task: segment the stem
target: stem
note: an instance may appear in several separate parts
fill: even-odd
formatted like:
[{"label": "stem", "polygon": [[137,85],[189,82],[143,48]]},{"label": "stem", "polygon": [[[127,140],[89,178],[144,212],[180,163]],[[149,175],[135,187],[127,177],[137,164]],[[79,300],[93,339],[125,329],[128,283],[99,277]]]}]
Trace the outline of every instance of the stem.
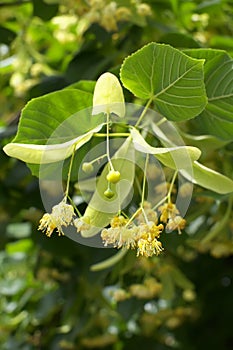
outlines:
[{"label": "stem", "polygon": [[69,195],[69,188],[70,182],[71,172],[73,164],[73,163],[75,152],[76,145],[74,145],[72,154],[69,167],[67,179],[67,184],[65,194],[65,199],[67,199]]},{"label": "stem", "polygon": [[145,191],[146,183],[146,174],[149,158],[149,153],[148,155],[147,153],[146,158],[145,164],[144,171],[143,183],[142,192],[141,207],[143,208],[144,204]]},{"label": "stem", "polygon": [[148,219],[146,215],[146,213],[143,207],[141,208],[145,221],[147,225],[148,223]]},{"label": "stem", "polygon": [[163,199],[158,202],[152,209],[154,211],[162,204],[168,199],[168,195],[166,195]]},{"label": "stem", "polygon": [[74,208],[77,213],[80,219],[82,216],[83,216],[79,210],[78,209],[71,197],[68,195],[67,197]]},{"label": "stem", "polygon": [[171,195],[175,180],[177,176],[178,172],[179,171],[175,171],[174,175],[173,176],[172,180],[170,184],[170,186],[167,197],[168,199],[169,204],[171,201]]},{"label": "stem", "polygon": [[154,98],[150,98],[147,103],[140,116],[135,125],[135,127],[138,127],[146,113],[149,107],[149,106],[151,103],[153,99]]},{"label": "stem", "polygon": [[[125,137],[125,136],[127,137],[131,134],[129,133],[113,133],[109,134],[109,137]],[[92,136],[97,137],[106,137],[107,135],[107,133],[96,133]]]},{"label": "stem", "polygon": [[138,214],[141,210],[142,212],[142,207],[140,206],[135,213],[134,213],[125,226],[126,227],[129,225]]},{"label": "stem", "polygon": [[114,169],[110,156],[109,141],[109,125],[110,121],[109,117],[109,113],[106,113],[107,121],[107,128],[106,143],[106,151],[107,157],[110,167],[111,170],[115,170]]},{"label": "stem", "polygon": [[162,125],[163,123],[167,121],[167,119],[165,117],[163,118],[156,123],[155,125],[158,126]]},{"label": "stem", "polygon": [[148,164],[149,158],[149,154],[147,154],[146,157],[145,165],[144,170],[143,184],[142,189],[141,202],[140,206],[127,223],[126,226],[127,227],[133,220],[138,214],[138,213],[142,211],[145,218],[145,220],[148,224],[148,218],[147,220],[146,214],[143,207],[144,205],[145,190],[146,184],[146,172]]},{"label": "stem", "polygon": [[233,196],[229,198],[227,209],[225,213],[225,214],[221,220],[216,222],[207,235],[202,239],[201,243],[205,243],[209,242],[214,238],[222,231],[229,221],[229,218],[231,214],[232,210],[233,200]]},{"label": "stem", "polygon": [[101,159],[106,157],[108,155],[106,153],[102,155],[89,162],[91,164],[92,164],[99,161]]},{"label": "stem", "polygon": [[175,171],[174,176],[173,174],[172,180],[170,184],[169,190],[167,195],[161,200],[152,208],[154,211],[162,204],[163,204],[167,199],[170,204],[171,200],[171,195],[175,180],[178,173],[178,171]]}]

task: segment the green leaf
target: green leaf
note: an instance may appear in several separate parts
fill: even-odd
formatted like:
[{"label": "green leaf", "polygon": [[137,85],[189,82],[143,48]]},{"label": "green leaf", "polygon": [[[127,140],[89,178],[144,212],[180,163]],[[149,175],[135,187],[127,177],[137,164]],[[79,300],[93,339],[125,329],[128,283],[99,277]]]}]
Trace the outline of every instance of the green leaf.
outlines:
[{"label": "green leaf", "polygon": [[7,28],[6,28],[2,26],[0,26],[0,43],[4,43],[4,44],[8,45],[15,39],[16,35],[16,33]]},{"label": "green leaf", "polygon": [[191,58],[178,50],[168,45],[150,43],[130,56],[126,58],[121,68],[121,78],[123,85],[138,97],[145,99],[150,99],[154,101],[155,106],[159,112],[170,120],[178,121],[190,119],[201,113],[205,106],[207,101],[205,92],[204,79],[204,69],[203,71],[204,60],[199,60]]},{"label": "green leaf", "polygon": [[56,3],[51,2],[51,3],[41,0],[40,1],[36,0],[33,0],[33,15],[39,17],[45,21],[47,21],[56,15],[58,11],[58,4]]},{"label": "green leaf", "polygon": [[199,148],[200,149],[202,153],[207,154],[223,147],[229,143],[229,142],[221,140],[214,136],[210,135],[194,135],[186,133],[180,131],[182,136],[186,143],[192,144],[194,146]]},{"label": "green leaf", "polygon": [[200,158],[201,152],[198,148],[189,146],[180,146],[168,148],[153,147],[149,145],[141,135],[136,129],[132,127],[130,131],[135,149],[141,152],[152,154],[165,165],[173,169],[183,169],[187,167],[187,159],[192,162]]},{"label": "green leaf", "polygon": [[85,134],[75,138],[67,142],[59,144],[47,145],[24,144],[16,143],[10,143],[6,145],[3,149],[5,153],[9,156],[17,158],[27,163],[34,164],[44,164],[56,162],[63,160],[71,156],[74,149],[77,150],[90,140],[94,133],[98,132],[102,127],[103,123],[97,127],[91,130]]},{"label": "green leaf", "polygon": [[7,244],[6,246],[6,250],[8,254],[14,254],[19,252],[28,253],[32,250],[33,246],[33,241],[30,239],[23,239],[21,238],[20,240],[13,242]]},{"label": "green leaf", "polygon": [[175,284],[181,288],[184,289],[192,289],[194,288],[194,284],[187,278],[181,270],[175,267],[171,267],[171,275],[174,281],[174,285]]},{"label": "green leaf", "polygon": [[201,186],[216,192],[220,194],[225,194],[233,192],[233,181],[229,178],[203,165],[196,161],[195,161],[193,165],[193,169],[192,174],[189,174],[187,170],[183,170],[181,171],[182,175],[189,179],[195,183]]},{"label": "green leaf", "polygon": [[201,49],[199,50],[189,50],[185,52],[191,56],[205,59],[205,67],[204,65],[206,91],[208,99],[208,103],[205,109],[197,119],[197,123],[200,123],[203,131],[216,136],[220,139],[227,140],[233,140],[233,65],[233,61],[229,55],[223,50]]},{"label": "green leaf", "polygon": [[65,88],[68,89],[77,89],[83,91],[88,92],[93,94],[94,93],[94,89],[96,84],[96,82],[91,80],[81,80],[77,82],[70,85]]},{"label": "green leaf", "polygon": [[188,48],[193,47],[197,48],[200,47],[200,46],[197,41],[194,40],[193,36],[178,32],[170,32],[161,36],[159,40],[161,43],[168,44],[174,47],[179,48]]},{"label": "green leaf", "polygon": [[99,263],[92,265],[90,268],[91,271],[98,271],[111,267],[117,263],[125,256],[128,251],[128,250],[123,248],[120,250],[115,254],[109,258]]},{"label": "green leaf", "polygon": [[[96,127],[99,123],[94,123],[95,119],[90,114],[86,113],[86,115],[76,113],[78,112],[92,106],[92,94],[82,91],[74,89],[65,89],[60,91],[55,92],[30,100],[22,111],[17,134],[13,142],[33,144],[46,144],[48,139],[61,124],[70,117],[77,115],[77,118],[81,118],[81,122],[76,121],[76,125],[77,135],[81,135],[92,128]],[[70,140],[70,130],[62,130],[65,134],[63,139],[67,138],[66,141]],[[59,139],[54,138],[53,143],[59,143]]]},{"label": "green leaf", "polygon": [[159,277],[162,284],[162,291],[160,295],[161,299],[170,300],[174,298],[175,292],[175,285],[172,277],[170,268],[165,269],[164,267],[164,269],[160,271],[160,273]]},{"label": "green leaf", "polygon": [[31,223],[27,222],[21,222],[17,223],[12,223],[8,225],[7,224],[6,233],[8,237],[20,239],[30,236],[32,230],[31,225]]},{"label": "green leaf", "polygon": [[104,227],[108,225],[113,216],[115,216],[119,210],[120,204],[124,202],[132,189],[132,185],[134,180],[134,149],[131,138],[129,136],[120,147],[112,158],[112,162],[115,170],[120,172],[121,176],[119,183],[115,184],[111,184],[111,189],[115,194],[113,198],[109,199],[104,196],[104,191],[108,188],[108,184],[106,177],[109,171],[109,165],[107,164],[103,170],[98,180],[95,191],[85,212],[83,217],[89,217],[92,228],[90,230],[82,231],[81,233],[83,237],[90,237],[96,234]]}]

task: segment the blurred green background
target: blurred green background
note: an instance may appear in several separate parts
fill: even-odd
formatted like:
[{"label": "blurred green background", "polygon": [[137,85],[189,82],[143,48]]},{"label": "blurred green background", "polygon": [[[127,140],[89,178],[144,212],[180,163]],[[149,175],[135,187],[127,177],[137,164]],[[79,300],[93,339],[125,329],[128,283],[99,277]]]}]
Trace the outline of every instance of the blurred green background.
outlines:
[{"label": "blurred green background", "polygon": [[[89,271],[91,265],[114,254],[114,249],[98,249],[80,245],[66,238],[53,237],[49,239],[37,230],[38,222],[44,211],[39,192],[38,179],[33,177],[25,164],[9,157],[1,150],[0,157],[0,349],[5,350],[42,350],[111,349],[115,350],[144,348],[157,350],[174,349],[190,350],[203,349],[229,350],[233,348],[232,266],[233,242],[233,219],[228,197],[221,197],[197,188],[187,216],[189,229],[180,236],[173,234],[166,237],[166,251],[162,256],[148,259],[135,257],[134,251],[112,268],[98,272]],[[96,80],[101,73],[109,70],[117,73],[125,57],[150,41],[166,43],[178,48],[214,48],[226,50],[229,54],[233,55],[233,1],[216,0],[202,1],[162,0],[141,1],[133,0],[108,1],[94,0],[2,0],[0,4],[0,134],[1,148],[13,138],[17,130],[20,111],[30,99],[62,88],[82,79]],[[221,143],[214,150],[210,147],[204,155],[204,163],[232,177],[233,142]],[[195,131],[195,125],[191,124],[184,127]],[[216,231],[216,221],[221,223]]]}]

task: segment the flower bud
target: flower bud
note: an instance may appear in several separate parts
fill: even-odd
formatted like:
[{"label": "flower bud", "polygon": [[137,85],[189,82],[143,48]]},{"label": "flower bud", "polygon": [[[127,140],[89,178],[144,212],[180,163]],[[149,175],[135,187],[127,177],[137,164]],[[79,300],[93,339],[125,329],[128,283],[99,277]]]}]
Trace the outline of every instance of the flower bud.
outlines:
[{"label": "flower bud", "polygon": [[114,196],[114,192],[109,188],[105,190],[104,195],[106,197],[109,199],[110,199]]},{"label": "flower bud", "polygon": [[106,177],[107,181],[111,183],[116,184],[120,179],[120,173],[119,171],[111,170],[110,170]]},{"label": "flower bud", "polygon": [[89,162],[84,162],[82,165],[82,170],[86,173],[91,173],[93,170],[94,169],[92,164]]}]

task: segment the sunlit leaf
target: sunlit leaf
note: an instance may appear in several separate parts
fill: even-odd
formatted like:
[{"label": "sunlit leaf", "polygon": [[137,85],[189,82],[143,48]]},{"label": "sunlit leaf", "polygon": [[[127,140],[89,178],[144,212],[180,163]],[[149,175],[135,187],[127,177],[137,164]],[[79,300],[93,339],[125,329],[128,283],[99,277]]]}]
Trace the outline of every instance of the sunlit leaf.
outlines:
[{"label": "sunlit leaf", "polygon": [[205,64],[204,68],[205,74],[205,81],[206,91],[208,99],[208,103],[205,109],[197,119],[197,122],[201,124],[203,130],[224,140],[233,140],[233,61],[232,59],[224,50],[201,49],[199,50],[188,50],[187,53],[191,56],[205,59]]},{"label": "sunlit leaf", "polygon": [[204,79],[204,69],[203,71],[204,60],[193,59],[178,50],[173,48],[169,45],[150,43],[130,56],[125,59],[121,69],[121,79],[125,87],[131,91],[134,95],[143,99],[153,99],[156,108],[159,112],[170,120],[176,121],[190,119],[201,113],[205,106],[207,101],[205,92]]}]

